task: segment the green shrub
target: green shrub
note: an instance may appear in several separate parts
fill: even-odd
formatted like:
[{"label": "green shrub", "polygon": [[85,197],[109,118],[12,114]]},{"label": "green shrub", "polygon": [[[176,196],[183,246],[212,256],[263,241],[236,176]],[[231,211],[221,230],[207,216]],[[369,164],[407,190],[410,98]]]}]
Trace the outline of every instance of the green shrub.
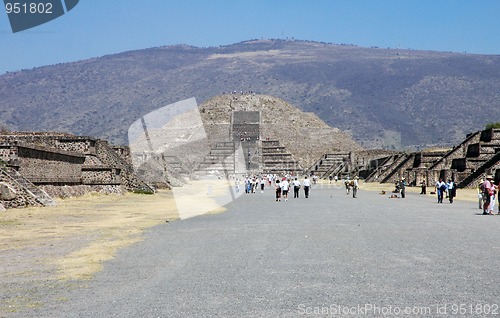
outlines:
[{"label": "green shrub", "polygon": [[136,189],[132,191],[135,194],[142,194],[151,195],[155,193],[151,191],[148,191],[140,189]]},{"label": "green shrub", "polygon": [[490,129],[494,128],[495,129],[499,129],[500,127],[500,122],[495,122],[497,123],[490,123],[486,125],[486,129]]}]

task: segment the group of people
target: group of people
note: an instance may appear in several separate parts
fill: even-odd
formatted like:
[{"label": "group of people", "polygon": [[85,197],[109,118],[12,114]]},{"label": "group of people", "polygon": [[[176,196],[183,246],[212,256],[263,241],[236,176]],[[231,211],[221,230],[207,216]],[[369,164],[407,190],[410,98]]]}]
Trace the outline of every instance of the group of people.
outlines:
[{"label": "group of people", "polygon": [[276,178],[275,183],[276,201],[281,201],[283,198],[283,201],[288,201],[288,193],[291,187],[293,188],[294,194],[294,198],[299,198],[299,193],[301,188],[303,187],[304,191],[305,198],[308,198],[311,186],[310,180],[306,176],[301,183],[296,176],[292,181],[290,177],[284,177],[282,178]]},{"label": "group of people", "polygon": [[[255,193],[259,188],[262,194],[267,182],[270,187],[274,182],[274,187],[276,195],[276,201],[288,201],[288,192],[293,189],[294,198],[299,198],[300,189],[303,189],[305,198],[309,197],[311,186],[311,182],[306,176],[301,183],[297,177],[293,177],[289,175],[282,177],[272,174],[267,174],[269,175],[245,177],[244,182],[245,193]],[[500,214],[500,196],[498,196],[499,184],[495,184],[492,175],[487,175],[485,179],[481,181],[478,187],[479,208],[483,210],[483,214],[494,214],[495,204],[495,200],[498,200],[498,214]],[[443,203],[443,198],[448,198],[449,202],[453,203],[456,193],[456,184],[453,179],[449,179],[446,183],[443,178],[439,178],[435,185],[438,203]],[[358,176],[351,180],[347,179],[344,180],[347,196],[352,192],[353,198],[356,198],[359,187]],[[405,192],[407,184],[404,177],[396,183],[396,188],[395,192],[401,193],[401,198],[405,198]],[[426,194],[425,179],[421,183],[422,190],[420,194]],[[236,178],[236,191],[239,192],[239,180]]]},{"label": "group of people", "polygon": [[451,179],[448,180],[448,182],[444,182],[443,178],[439,178],[439,179],[436,183],[435,187],[437,195],[438,201],[438,203],[443,203],[443,198],[446,196],[449,200],[450,203],[453,203],[453,201],[456,196],[456,183]]},{"label": "group of people", "polygon": [[[244,177],[243,181],[245,193],[255,193],[260,186],[261,193],[264,191],[265,185],[266,180],[264,176],[259,177],[255,176],[250,176],[252,177]],[[236,179],[235,182],[236,191],[238,194],[240,190],[239,183],[239,179]]]},{"label": "group of people", "polygon": [[[479,204],[479,208],[483,210],[483,215],[490,215],[494,214],[495,201],[498,196],[499,184],[495,184],[493,180],[494,179],[492,175],[487,175],[485,179],[481,181],[478,188]],[[500,214],[500,198],[498,198],[498,212],[496,213]]]},{"label": "group of people", "polygon": [[[295,178],[288,174],[283,177],[273,174],[268,174],[259,176],[255,175],[251,176],[246,176],[243,178],[243,182],[245,193],[256,193],[260,188],[260,192],[263,193],[267,182],[268,186],[274,185],[276,196],[276,201],[288,200],[288,194],[290,190],[293,190],[294,198],[299,198],[300,189],[303,188],[305,198],[309,198],[309,195],[311,187],[311,182],[306,176],[301,183],[296,176]],[[235,179],[236,192],[239,193],[240,189],[240,179]]]}]

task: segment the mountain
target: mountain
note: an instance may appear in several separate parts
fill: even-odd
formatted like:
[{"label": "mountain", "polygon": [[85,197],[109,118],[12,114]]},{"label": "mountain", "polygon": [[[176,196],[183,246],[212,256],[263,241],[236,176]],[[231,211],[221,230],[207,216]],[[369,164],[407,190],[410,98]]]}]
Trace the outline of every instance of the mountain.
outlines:
[{"label": "mountain", "polygon": [[302,41],[268,40],[253,40],[226,46],[203,48],[181,45],[152,48],[105,56],[76,62],[43,67],[0,75],[0,125],[5,125],[12,130],[27,130],[62,131],[104,138],[116,143],[127,143],[127,129],[134,121],[153,110],[178,101],[193,97],[200,103],[224,92],[254,92],[278,97],[308,112],[312,112],[327,123],[348,133],[365,147],[373,148],[382,147],[393,149],[458,144],[468,132],[483,129],[486,123],[500,121],[500,55],[475,55],[440,52],[371,48]]}]

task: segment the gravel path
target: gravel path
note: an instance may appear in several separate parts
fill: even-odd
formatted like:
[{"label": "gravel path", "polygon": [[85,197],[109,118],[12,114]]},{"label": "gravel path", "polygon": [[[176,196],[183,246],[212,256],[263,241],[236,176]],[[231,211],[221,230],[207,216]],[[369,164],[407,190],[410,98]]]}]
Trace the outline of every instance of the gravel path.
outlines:
[{"label": "gravel path", "polygon": [[[390,199],[375,192],[359,191],[356,199],[346,195],[343,189],[335,189],[325,186],[312,190],[310,198],[290,199],[286,202],[275,202],[271,192],[244,195],[229,205],[227,213],[197,217],[158,226],[147,232],[145,241],[120,251],[115,259],[106,263],[105,269],[84,287],[66,291],[65,301],[48,304],[16,315],[52,317],[323,317],[349,311],[351,317],[360,316],[372,317],[380,314],[410,316],[452,316],[464,307],[469,317],[480,310],[496,312],[500,317],[500,216],[482,216],[475,203],[457,201],[453,204],[437,204],[434,197],[408,193],[406,199]],[[403,315],[402,310],[408,310],[409,315]]]}]

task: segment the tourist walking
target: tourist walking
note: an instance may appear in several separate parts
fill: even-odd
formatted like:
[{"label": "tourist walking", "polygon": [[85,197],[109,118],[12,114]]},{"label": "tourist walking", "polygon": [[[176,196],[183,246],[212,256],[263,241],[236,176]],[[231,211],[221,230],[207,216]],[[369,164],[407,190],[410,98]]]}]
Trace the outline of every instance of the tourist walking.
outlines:
[{"label": "tourist walking", "polygon": [[456,195],[456,186],[455,182],[451,179],[449,179],[447,185],[448,194],[448,198],[450,203],[453,203],[454,198]]},{"label": "tourist walking", "polygon": [[406,184],[407,186],[406,181],[404,177],[402,177],[400,182],[399,183],[401,198],[405,198],[405,194]]},{"label": "tourist walking", "polygon": [[287,179],[284,179],[281,183],[282,194],[284,201],[287,201],[288,199],[289,183]]},{"label": "tourist walking", "polygon": [[494,178],[490,175],[487,175],[485,179],[486,179],[481,185],[481,189],[483,196],[483,213],[484,215],[489,214],[489,209],[491,197],[490,193],[492,184],[491,181]]},{"label": "tourist walking", "polygon": [[250,193],[251,191],[251,182],[249,178],[245,178],[245,193]]},{"label": "tourist walking", "polygon": [[265,186],[265,178],[262,176],[260,179],[260,183],[261,193],[263,193]]},{"label": "tourist walking", "polygon": [[352,188],[353,194],[353,198],[356,198],[357,194],[357,191],[359,187],[358,179],[360,179],[356,176],[352,182]]},{"label": "tourist walking", "polygon": [[490,202],[488,214],[494,214],[494,209],[496,202],[495,203],[497,193],[498,191],[498,186],[492,181],[491,180],[490,195]]},{"label": "tourist walking", "polygon": [[311,185],[310,181],[308,180],[307,175],[302,183],[304,187],[305,198],[308,198],[309,197],[309,193]]},{"label": "tourist walking", "polygon": [[313,181],[313,184],[317,184],[318,178],[318,176],[317,175],[313,175],[312,177]]},{"label": "tourist walking", "polygon": [[281,190],[282,192],[281,188],[280,181],[277,177],[275,180],[275,187],[276,197],[276,201],[281,201]]},{"label": "tourist walking", "polygon": [[240,187],[239,183],[239,179],[237,178],[236,177],[235,182],[236,193],[239,193]]},{"label": "tourist walking", "polygon": [[483,209],[483,201],[482,184],[484,183],[484,179],[481,179],[477,187],[478,203],[479,209]]},{"label": "tourist walking", "polygon": [[423,179],[420,184],[421,184],[421,193],[419,194],[426,194],[426,183],[425,179]]},{"label": "tourist walking", "polygon": [[346,189],[346,195],[349,195],[351,187],[351,181],[347,178],[344,182]]},{"label": "tourist walking", "polygon": [[447,188],[446,184],[441,177],[439,180],[436,184],[435,186],[438,199],[438,203],[443,203],[443,197],[445,192]]},{"label": "tourist walking", "polygon": [[299,191],[301,187],[301,183],[300,182],[296,177],[292,183],[294,191],[294,198],[299,198]]}]

